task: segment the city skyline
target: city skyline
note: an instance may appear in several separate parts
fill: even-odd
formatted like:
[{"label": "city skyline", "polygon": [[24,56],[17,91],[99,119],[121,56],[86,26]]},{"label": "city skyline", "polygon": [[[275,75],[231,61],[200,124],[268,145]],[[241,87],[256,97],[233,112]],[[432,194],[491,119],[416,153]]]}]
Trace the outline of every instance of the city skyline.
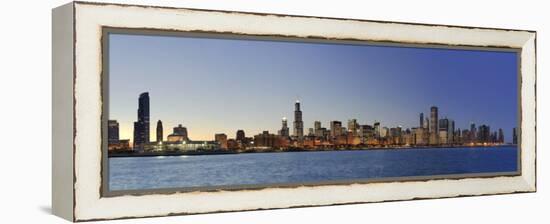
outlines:
[{"label": "city skyline", "polygon": [[[222,149],[228,149],[228,139],[239,141],[241,143],[254,143],[244,139],[271,138],[273,142],[264,142],[259,144],[277,145],[281,147],[280,143],[288,140],[298,145],[294,147],[303,147],[303,143],[308,140],[314,145],[321,146],[323,141],[327,144],[344,144],[352,146],[363,145],[409,145],[421,146],[484,144],[504,143],[517,144],[516,127],[512,130],[511,142],[505,142],[503,128],[491,129],[490,125],[470,123],[466,128],[457,127],[454,120],[445,116],[439,117],[439,109],[436,105],[430,107],[429,117],[424,117],[424,112],[418,113],[419,119],[418,126],[405,127],[401,126],[391,127],[382,126],[380,120],[373,123],[361,123],[355,118],[347,119],[347,126],[343,125],[341,120],[332,120],[328,122],[331,128],[323,127],[323,121],[315,121],[312,128],[304,127],[302,120],[301,102],[297,99],[294,103],[293,133],[290,134],[287,117],[282,117],[281,122],[281,128],[277,131],[264,130],[260,133],[246,136],[246,132],[241,129],[235,130],[235,138],[228,137],[227,133],[215,133],[213,139],[191,139],[187,127],[180,125],[173,127],[173,132],[164,138],[162,120],[157,120],[155,141],[150,141],[150,128],[143,124],[149,124],[150,101],[148,92],[139,94],[137,114],[137,119],[134,123],[133,136],[138,139],[131,148],[142,150],[145,148],[158,145],[189,142],[191,145],[204,143],[225,145]],[[130,139],[119,139],[119,124],[117,120],[108,120],[108,140],[113,149],[119,147],[125,148],[124,144],[129,143]],[[304,134],[305,128],[309,129],[308,134]],[[339,137],[346,137],[344,143]],[[319,139],[317,143],[311,142]],[[214,145],[210,147],[219,147]]]},{"label": "city skyline", "polygon": [[[511,131],[517,122],[517,95],[509,87],[516,87],[516,53],[438,49],[322,44],[263,41],[250,41],[129,35],[112,35],[111,39],[110,102],[110,119],[116,119],[120,124],[120,139],[132,139],[133,123],[136,119],[136,96],[146,88],[151,96],[151,123],[162,120],[166,131],[179,124],[188,127],[190,139],[213,139],[215,133],[224,133],[233,139],[235,130],[244,129],[248,137],[267,130],[275,134],[280,129],[282,117],[290,118],[289,127],[293,128],[293,111],[288,104],[298,98],[306,103],[302,105],[304,134],[319,119],[326,128],[332,120],[345,122],[349,119],[354,119],[363,124],[371,124],[378,120],[386,127],[400,126],[409,127],[417,126],[419,113],[430,114],[425,109],[419,110],[415,108],[428,108],[433,105],[443,105],[440,113],[454,119],[458,128],[467,128],[469,122],[503,128],[507,143],[511,141]],[[219,62],[221,51],[239,48],[239,55],[234,58],[223,57],[231,62]],[[391,56],[394,61],[381,67],[381,62]],[[195,53],[195,57],[176,51],[184,49]],[[422,71],[430,71],[430,64],[434,69],[430,74],[415,76]],[[289,72],[290,66],[283,63],[289,63],[297,67]],[[298,66],[293,59],[303,57]],[[401,68],[395,68],[395,61],[400,61]],[[257,57],[249,51],[264,53]],[[328,66],[322,62],[334,62],[334,66]],[[460,75],[459,79],[469,81],[453,82]],[[371,60],[378,63],[373,66],[369,64]],[[154,142],[155,136],[150,134],[150,140]],[[166,60],[152,60],[156,58],[165,58]],[[205,66],[208,61],[214,66]],[[276,78],[272,74],[283,74]],[[154,57],[163,55],[175,57]],[[380,79],[385,75],[390,77]],[[248,91],[238,91],[243,88]]]}]

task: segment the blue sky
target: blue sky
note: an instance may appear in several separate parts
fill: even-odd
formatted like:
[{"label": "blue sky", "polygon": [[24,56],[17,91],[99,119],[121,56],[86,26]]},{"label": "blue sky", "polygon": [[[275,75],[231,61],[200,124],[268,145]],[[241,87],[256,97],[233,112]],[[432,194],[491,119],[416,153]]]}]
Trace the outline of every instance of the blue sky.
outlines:
[{"label": "blue sky", "polygon": [[[240,40],[117,34],[110,34],[110,119],[119,120],[121,127],[121,138],[131,139],[137,108],[138,95],[142,92],[150,92],[151,130],[155,129],[156,121],[160,119],[163,123],[165,136],[172,132],[172,127],[181,124],[187,127],[191,140],[212,140],[215,133],[225,133],[233,139],[237,129],[244,129],[248,137],[265,130],[275,132],[280,129],[282,117],[287,117],[292,131],[294,100],[301,99],[305,129],[312,127],[315,120],[320,120],[325,128],[331,120],[340,120],[347,124],[348,119],[357,118],[360,124],[372,124],[376,119],[383,126],[391,127],[401,125],[407,128],[418,126],[418,115],[423,111],[426,117],[432,104],[439,107],[439,117],[454,119],[457,128],[465,128],[472,122],[490,125],[492,130],[503,128],[506,141],[511,141],[511,129],[517,126],[517,54],[512,52],[356,45]],[[152,130],[151,139],[155,137]]]}]

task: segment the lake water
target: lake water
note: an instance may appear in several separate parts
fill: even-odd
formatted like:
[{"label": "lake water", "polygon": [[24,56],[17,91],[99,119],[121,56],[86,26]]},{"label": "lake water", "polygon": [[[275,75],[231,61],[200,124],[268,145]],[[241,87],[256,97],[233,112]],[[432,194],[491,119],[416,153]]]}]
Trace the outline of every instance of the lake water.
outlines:
[{"label": "lake water", "polygon": [[338,181],[354,179],[419,176],[504,172],[513,172],[518,170],[518,156],[517,147],[511,145],[505,147],[457,148],[444,148],[389,150],[337,151],[233,154],[192,156],[154,157],[129,157],[109,158],[109,186],[111,191],[122,190],[134,190],[235,185],[301,183],[325,181]]}]

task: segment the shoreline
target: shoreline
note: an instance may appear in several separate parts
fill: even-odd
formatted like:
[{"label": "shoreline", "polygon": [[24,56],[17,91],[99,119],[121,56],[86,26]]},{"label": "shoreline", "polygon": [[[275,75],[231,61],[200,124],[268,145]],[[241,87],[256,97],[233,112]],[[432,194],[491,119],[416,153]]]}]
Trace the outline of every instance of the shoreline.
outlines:
[{"label": "shoreline", "polygon": [[239,154],[258,153],[276,153],[299,152],[319,152],[342,151],[354,151],[387,150],[396,150],[419,149],[427,149],[450,148],[488,148],[518,146],[514,144],[504,144],[502,145],[497,145],[485,146],[481,145],[467,146],[462,145],[458,146],[440,146],[430,147],[426,146],[410,147],[382,147],[360,148],[349,148],[317,149],[298,149],[276,150],[258,150],[236,151],[223,150],[201,151],[179,151],[157,152],[122,152],[108,153],[108,157],[118,158],[125,157],[148,157],[171,156],[190,156],[213,155]]}]

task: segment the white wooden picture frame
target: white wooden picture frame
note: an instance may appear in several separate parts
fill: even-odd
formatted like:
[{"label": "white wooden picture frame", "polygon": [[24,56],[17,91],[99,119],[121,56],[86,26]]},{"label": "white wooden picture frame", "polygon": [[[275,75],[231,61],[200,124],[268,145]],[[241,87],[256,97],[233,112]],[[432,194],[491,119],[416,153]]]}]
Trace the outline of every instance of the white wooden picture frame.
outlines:
[{"label": "white wooden picture frame", "polygon": [[[53,9],[53,148],[53,166],[52,195],[53,213],[70,221],[80,221],[160,216],[315,206],[422,199],[532,192],[536,190],[536,35],[534,31],[387,22],[344,19],[202,10],[130,5],[73,2]],[[429,45],[445,45],[459,47],[489,47],[518,49],[520,53],[520,80],[518,88],[520,96],[520,174],[511,176],[450,178],[446,179],[397,181],[370,183],[330,184],[314,186],[271,187],[258,189],[179,192],[157,192],[111,196],[102,194],[102,83],[102,34],[105,27],[169,31],[178,32],[194,31],[231,34],[299,38],[320,38],[328,40],[348,40]]]}]

